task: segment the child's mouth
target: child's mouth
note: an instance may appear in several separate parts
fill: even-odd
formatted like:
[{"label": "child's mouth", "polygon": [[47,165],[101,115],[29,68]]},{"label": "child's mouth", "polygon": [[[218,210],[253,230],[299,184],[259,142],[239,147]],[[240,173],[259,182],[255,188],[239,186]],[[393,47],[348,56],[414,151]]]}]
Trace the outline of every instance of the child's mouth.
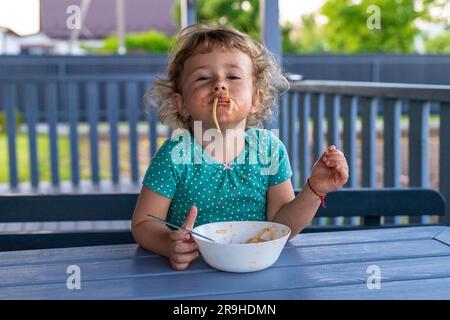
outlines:
[{"label": "child's mouth", "polygon": [[218,105],[224,105],[228,106],[230,102],[230,100],[226,99],[218,99],[217,104]]},{"label": "child's mouth", "polygon": [[220,107],[224,107],[228,108],[227,113],[230,114],[235,110],[239,110],[235,101],[234,101],[229,97],[229,93],[227,90],[224,95],[221,94],[216,96],[212,98],[210,102],[212,106],[212,117],[218,131],[221,132],[221,131],[218,120],[217,119],[217,108]]},{"label": "child's mouth", "polygon": [[224,102],[229,103],[230,101],[231,100],[227,97],[221,96],[218,96],[211,98],[209,101],[210,104],[214,102],[215,99],[217,99],[217,103],[226,103]]}]

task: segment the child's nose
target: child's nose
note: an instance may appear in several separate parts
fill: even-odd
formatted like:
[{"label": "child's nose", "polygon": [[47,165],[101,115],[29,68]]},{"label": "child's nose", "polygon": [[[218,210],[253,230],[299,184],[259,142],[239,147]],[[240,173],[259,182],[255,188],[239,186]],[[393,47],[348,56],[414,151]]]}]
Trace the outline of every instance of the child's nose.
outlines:
[{"label": "child's nose", "polygon": [[227,89],[225,85],[223,84],[217,84],[213,86],[213,90],[214,92],[221,91],[221,90],[226,91]]}]

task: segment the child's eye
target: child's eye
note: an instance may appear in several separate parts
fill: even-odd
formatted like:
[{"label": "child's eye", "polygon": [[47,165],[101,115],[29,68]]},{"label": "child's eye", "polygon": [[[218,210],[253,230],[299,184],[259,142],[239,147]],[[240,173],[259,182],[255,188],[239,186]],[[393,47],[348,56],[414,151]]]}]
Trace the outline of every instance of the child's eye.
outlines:
[{"label": "child's eye", "polygon": [[203,80],[207,80],[210,78],[206,76],[202,76],[198,78],[197,81]]},{"label": "child's eye", "polygon": [[228,76],[229,79],[241,79],[239,77],[232,75]]}]

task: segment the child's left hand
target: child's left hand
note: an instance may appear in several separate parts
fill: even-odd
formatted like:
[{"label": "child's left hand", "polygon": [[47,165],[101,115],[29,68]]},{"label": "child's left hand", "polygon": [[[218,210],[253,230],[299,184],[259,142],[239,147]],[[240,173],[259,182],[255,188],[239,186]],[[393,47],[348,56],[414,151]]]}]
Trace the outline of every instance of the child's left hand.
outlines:
[{"label": "child's left hand", "polygon": [[349,171],[347,162],[343,153],[337,149],[334,145],[330,145],[317,161],[313,167],[310,179],[310,183],[316,192],[322,195],[337,190],[347,182],[349,175]]}]

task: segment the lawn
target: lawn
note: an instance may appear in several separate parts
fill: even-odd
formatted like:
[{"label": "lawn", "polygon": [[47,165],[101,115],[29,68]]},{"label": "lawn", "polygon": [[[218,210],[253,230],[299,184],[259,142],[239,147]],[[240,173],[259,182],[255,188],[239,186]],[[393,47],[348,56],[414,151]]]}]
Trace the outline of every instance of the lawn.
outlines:
[{"label": "lawn", "polygon": [[[29,144],[27,133],[18,133],[16,140],[16,150],[18,177],[20,182],[30,180],[30,167]],[[37,137],[37,146],[39,173],[40,180],[47,181],[51,179],[50,149],[48,135],[44,134],[39,134]],[[69,137],[59,137],[58,141],[59,161],[59,172],[61,180],[70,180],[70,152]],[[9,155],[6,134],[0,132],[0,168],[4,168],[0,172],[0,183],[6,183],[9,179]]]},{"label": "lawn", "polygon": [[[18,133],[16,139],[16,150],[18,173],[18,178],[20,182],[31,181],[30,170],[29,143],[28,137],[26,133]],[[37,134],[38,171],[40,181],[51,181],[50,145],[48,134]],[[71,180],[70,140],[68,136],[64,135],[59,135],[58,140],[58,151],[59,171],[60,181]],[[80,179],[87,180],[91,179],[90,149],[89,140],[86,135],[79,135],[79,167]],[[111,179],[110,150],[110,143],[107,135],[101,135],[99,138],[99,171],[100,179]],[[130,177],[129,139],[125,136],[121,136],[119,144],[119,168],[121,179],[126,179]],[[6,134],[0,132],[0,174],[0,183],[8,183],[9,179],[9,170],[8,147]],[[143,176],[150,160],[149,150],[150,146],[148,137],[144,135],[139,137],[138,148],[139,175]],[[165,139],[159,136],[158,143],[158,147],[163,143]]]}]

